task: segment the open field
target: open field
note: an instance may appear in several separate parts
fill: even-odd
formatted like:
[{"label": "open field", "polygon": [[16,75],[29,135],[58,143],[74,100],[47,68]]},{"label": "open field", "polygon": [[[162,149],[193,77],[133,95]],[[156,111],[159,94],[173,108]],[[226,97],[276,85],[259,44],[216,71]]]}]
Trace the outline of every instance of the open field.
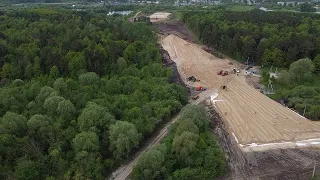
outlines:
[{"label": "open field", "polygon": [[[279,147],[312,146],[320,145],[320,122],[316,122],[310,121],[278,103],[270,99],[246,83],[244,73],[237,76],[233,74],[222,76],[217,75],[217,71],[222,69],[230,72],[234,66],[228,65],[229,59],[220,59],[202,50],[200,46],[186,41],[174,35],[170,35],[165,38],[161,42],[164,48],[169,52],[171,59],[175,61],[182,79],[186,80],[187,77],[192,75],[201,80],[200,83],[211,91],[218,90],[218,99],[222,101],[214,103],[220,115],[227,125],[230,131],[235,137],[241,147],[250,149],[255,148],[259,150],[271,149]],[[227,91],[219,89],[224,85],[228,87]],[[268,143],[277,143],[276,142],[280,144],[265,145]],[[314,140],[301,142],[308,139]],[[264,144],[264,146],[256,146],[259,145]],[[297,143],[296,141],[302,141]]]}]

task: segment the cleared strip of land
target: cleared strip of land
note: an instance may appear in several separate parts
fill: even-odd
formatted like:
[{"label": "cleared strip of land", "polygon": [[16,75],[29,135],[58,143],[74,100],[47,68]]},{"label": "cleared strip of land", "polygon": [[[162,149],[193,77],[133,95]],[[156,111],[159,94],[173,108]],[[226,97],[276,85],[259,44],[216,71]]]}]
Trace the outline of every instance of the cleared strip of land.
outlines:
[{"label": "cleared strip of land", "polygon": [[156,13],[155,13],[149,16],[150,17],[150,21],[152,22],[156,22],[161,21],[168,19],[169,15],[171,15],[171,13],[165,12],[158,12]]},{"label": "cleared strip of land", "polygon": [[[215,105],[220,115],[230,129],[230,133],[234,133],[240,145],[249,147],[256,147],[254,143],[258,144],[292,142],[310,139],[315,139],[312,145],[316,145],[317,138],[320,138],[320,122],[316,122],[308,120],[296,113],[267,97],[247,84],[243,73],[238,76],[231,74],[225,76],[217,75],[217,71],[224,70],[231,71],[234,66],[228,64],[229,60],[218,58],[202,50],[200,46],[186,41],[174,35],[170,35],[163,39],[161,43],[170,55],[172,60],[176,62],[179,73],[184,80],[191,75],[201,80],[200,84],[206,87],[211,91],[218,90],[218,99],[226,101],[217,101]],[[226,85],[228,89],[224,90],[219,88]]]}]

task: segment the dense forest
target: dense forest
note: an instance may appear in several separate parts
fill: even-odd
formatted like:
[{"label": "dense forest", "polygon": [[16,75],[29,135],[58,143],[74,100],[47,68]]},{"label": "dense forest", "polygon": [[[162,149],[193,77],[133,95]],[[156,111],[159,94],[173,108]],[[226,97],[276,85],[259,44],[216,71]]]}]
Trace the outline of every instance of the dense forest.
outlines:
[{"label": "dense forest", "polygon": [[172,124],[170,128],[169,134],[161,144],[147,152],[142,154],[132,172],[132,179],[141,180],[165,179],[174,180],[202,180],[215,179],[225,174],[227,169],[225,158],[223,153],[214,136],[209,130],[209,119],[206,111],[204,107],[189,104],[181,110],[180,115],[176,123]]},{"label": "dense forest", "polygon": [[166,120],[173,114],[179,111],[186,102],[187,93],[184,88],[170,83],[173,70],[162,67],[160,55],[152,29],[144,23],[130,23],[122,17],[113,17],[85,12],[66,11],[50,9],[27,10],[3,12],[0,16],[0,65],[1,69],[0,98],[0,179],[102,179],[135,149],[147,137],[154,131],[156,125]]},{"label": "dense forest", "polygon": [[313,60],[320,52],[320,15],[304,13],[272,12],[265,12],[256,9],[251,11],[242,12],[236,11],[217,11],[209,13],[184,13],[182,19],[199,38],[204,43],[230,56],[242,61],[249,59],[250,61],[260,65],[283,67],[287,67],[293,62],[299,59],[308,57]]}]

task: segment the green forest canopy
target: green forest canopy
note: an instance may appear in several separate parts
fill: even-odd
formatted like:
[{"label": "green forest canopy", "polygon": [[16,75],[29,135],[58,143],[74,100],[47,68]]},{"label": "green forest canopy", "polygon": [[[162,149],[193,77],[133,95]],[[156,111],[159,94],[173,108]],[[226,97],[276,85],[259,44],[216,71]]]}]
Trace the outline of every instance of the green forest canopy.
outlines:
[{"label": "green forest canopy", "polygon": [[304,13],[272,12],[265,12],[256,9],[251,11],[242,12],[238,11],[227,11],[221,10],[208,13],[201,12],[197,13],[184,13],[182,20],[186,23],[189,27],[199,38],[202,42],[235,58],[242,61],[249,59],[260,65],[265,65],[281,67],[287,67],[293,62],[299,59],[308,57],[313,60],[320,52],[320,15]]},{"label": "green forest canopy", "polygon": [[0,98],[0,179],[102,179],[107,175],[140,144],[142,140],[153,132],[157,124],[167,119],[174,113],[178,112],[186,100],[186,91],[181,87],[168,82],[172,75],[171,69],[162,68],[161,59],[153,32],[145,23],[130,23],[120,17],[107,17],[103,15],[84,12],[63,11],[52,9],[10,11],[0,15],[0,65],[1,69]]},{"label": "green forest canopy", "polygon": [[167,179],[184,180],[188,179],[193,180],[202,180],[215,179],[226,174],[227,168],[226,162],[224,154],[212,133],[209,130],[209,119],[206,111],[204,107],[195,105],[191,105],[189,104],[182,109],[179,117],[176,123],[172,124],[170,128],[169,134],[161,144],[147,152],[141,155],[132,173],[132,179],[139,180]]}]

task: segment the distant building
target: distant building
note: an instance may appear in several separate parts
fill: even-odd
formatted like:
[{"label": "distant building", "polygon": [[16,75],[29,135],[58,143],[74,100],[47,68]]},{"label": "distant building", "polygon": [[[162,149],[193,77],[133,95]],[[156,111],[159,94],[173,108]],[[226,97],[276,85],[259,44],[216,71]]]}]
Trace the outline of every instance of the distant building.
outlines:
[{"label": "distant building", "polygon": [[303,3],[305,2],[301,2],[293,1],[285,2],[279,1],[281,2],[277,2],[277,4],[282,6],[287,5],[285,6],[292,5],[293,6],[302,4]]}]

